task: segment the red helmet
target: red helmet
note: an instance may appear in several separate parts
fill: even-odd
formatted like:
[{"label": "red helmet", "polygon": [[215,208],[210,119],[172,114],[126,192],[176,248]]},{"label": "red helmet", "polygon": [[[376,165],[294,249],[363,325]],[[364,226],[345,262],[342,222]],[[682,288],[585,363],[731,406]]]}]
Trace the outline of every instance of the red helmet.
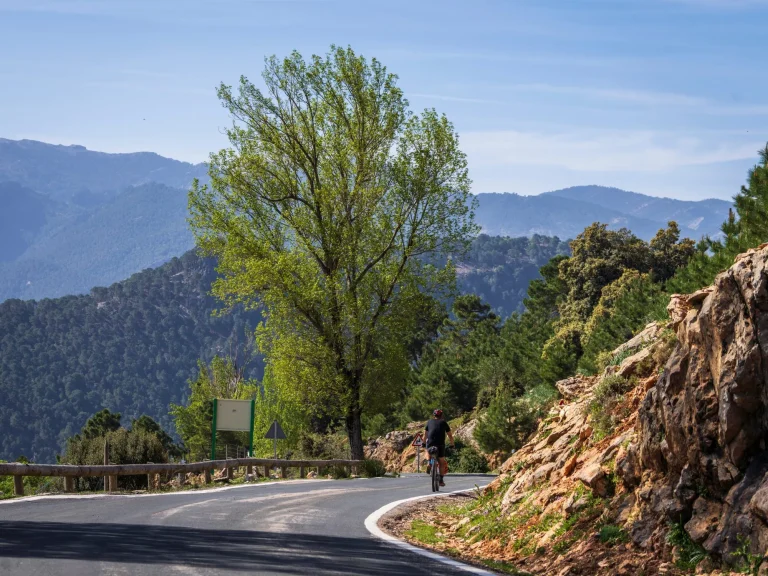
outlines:
[{"label": "red helmet", "polygon": [[437,418],[441,418],[443,415],[443,411],[440,409],[435,409],[433,412],[434,417]]}]

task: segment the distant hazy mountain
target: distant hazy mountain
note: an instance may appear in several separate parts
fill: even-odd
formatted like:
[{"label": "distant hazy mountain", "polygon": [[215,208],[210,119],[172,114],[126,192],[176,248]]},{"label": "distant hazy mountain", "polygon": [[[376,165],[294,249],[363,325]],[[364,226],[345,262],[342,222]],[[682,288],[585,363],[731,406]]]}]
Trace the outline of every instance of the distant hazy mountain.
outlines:
[{"label": "distant hazy mountain", "polygon": [[720,225],[726,220],[731,203],[712,199],[695,202],[653,197],[612,188],[591,186],[569,188],[533,196],[524,196],[508,193],[478,194],[479,207],[475,216],[485,234],[516,236],[538,234],[572,238],[593,222],[607,223],[611,229],[628,228],[639,237],[649,240],[668,220],[674,220],[679,224],[683,235],[697,240],[703,236],[718,234]]},{"label": "distant hazy mountain", "polygon": [[[156,183],[127,188],[100,203],[87,207],[52,200],[16,184],[0,183],[0,273],[0,301],[8,298],[39,299],[87,292],[91,287],[108,285],[146,268],[159,265],[191,249],[195,243],[186,223],[187,208],[186,191]],[[5,206],[13,208],[6,219]],[[2,225],[8,219],[8,226]]]},{"label": "distant hazy mountain", "polygon": [[84,147],[75,145],[63,146],[28,140],[17,141],[0,138],[0,181],[13,181],[57,200],[70,200],[76,197],[93,200],[93,195],[119,191],[127,187],[155,182],[174,187],[187,188],[195,177],[203,179],[207,178],[206,164],[192,164],[163,157],[151,152],[144,152],[125,154],[110,154],[88,150]]},{"label": "distant hazy mountain", "polygon": [[52,203],[48,198],[16,183],[6,183],[0,182],[0,263],[12,261],[19,257],[34,241],[40,231],[46,223]]},{"label": "distant hazy mountain", "polygon": [[[146,268],[156,266],[192,248],[194,242],[186,224],[188,187],[194,177],[206,180],[206,165],[180,162],[151,153],[111,154],[90,151],[80,146],[61,146],[32,141],[0,140],[0,302],[8,298],[36,299],[88,292],[94,286],[110,285]],[[610,188],[584,186],[533,196],[510,194],[478,194],[477,220],[485,234],[514,237],[540,235],[571,239],[594,221],[607,222],[612,229],[626,227],[642,238],[649,239],[670,219],[677,220],[686,236],[697,239],[706,234],[716,234],[731,204],[720,200],[689,202],[648,196]],[[499,295],[507,289],[499,285]]]},{"label": "distant hazy mountain", "polygon": [[720,225],[726,220],[733,203],[718,199],[706,199],[699,201],[684,201],[675,199],[655,197],[608,187],[596,186],[578,186],[546,193],[542,196],[550,195],[594,204],[635,217],[664,224],[670,220],[676,221],[687,235],[693,238],[706,234],[714,235],[718,233]]}]

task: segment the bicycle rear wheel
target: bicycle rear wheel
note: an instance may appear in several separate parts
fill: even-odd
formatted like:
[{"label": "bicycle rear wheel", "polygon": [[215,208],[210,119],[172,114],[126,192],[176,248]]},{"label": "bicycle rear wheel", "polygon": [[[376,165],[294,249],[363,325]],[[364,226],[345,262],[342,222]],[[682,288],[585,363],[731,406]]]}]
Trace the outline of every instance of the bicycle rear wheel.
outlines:
[{"label": "bicycle rear wheel", "polygon": [[432,479],[432,492],[439,492],[439,482],[440,478],[439,471],[440,464],[437,459],[433,459],[432,462],[431,481]]}]

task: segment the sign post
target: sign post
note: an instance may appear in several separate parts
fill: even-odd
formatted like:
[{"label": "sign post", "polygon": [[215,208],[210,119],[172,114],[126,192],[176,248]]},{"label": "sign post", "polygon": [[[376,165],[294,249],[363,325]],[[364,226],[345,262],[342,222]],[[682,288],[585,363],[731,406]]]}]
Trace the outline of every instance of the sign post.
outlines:
[{"label": "sign post", "polygon": [[265,436],[266,439],[273,439],[274,443],[274,459],[277,460],[277,439],[285,439],[287,438],[285,434],[277,420],[274,420],[272,424],[267,432]]},{"label": "sign post", "polygon": [[422,434],[419,432],[414,439],[412,445],[416,447],[417,472],[421,473],[420,472],[420,450],[423,444]]},{"label": "sign post", "polygon": [[249,443],[249,452],[253,457],[254,429],[255,407],[255,400],[245,400],[213,399],[213,406],[212,430],[211,453],[211,460],[216,460],[216,434],[218,430],[227,431],[238,431],[249,432],[250,436]]},{"label": "sign post", "polygon": [[212,431],[211,454],[211,461],[215,461],[216,451],[216,439],[217,423],[218,401],[217,399],[213,399],[213,410]]}]

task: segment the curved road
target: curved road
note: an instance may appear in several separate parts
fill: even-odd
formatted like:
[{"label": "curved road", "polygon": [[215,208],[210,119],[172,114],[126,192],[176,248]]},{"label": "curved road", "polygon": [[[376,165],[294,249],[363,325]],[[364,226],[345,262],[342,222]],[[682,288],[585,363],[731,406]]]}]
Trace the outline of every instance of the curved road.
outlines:
[{"label": "curved road", "polygon": [[[218,490],[140,496],[58,497],[0,503],[0,572],[3,576],[90,575],[130,576],[169,575],[187,576],[236,574],[275,575],[357,575],[361,576],[430,575],[460,576],[468,574],[372,537],[363,526],[366,516],[392,501],[427,494],[430,480],[424,475],[392,478],[261,483]],[[450,491],[488,484],[490,477],[446,477]]]}]

